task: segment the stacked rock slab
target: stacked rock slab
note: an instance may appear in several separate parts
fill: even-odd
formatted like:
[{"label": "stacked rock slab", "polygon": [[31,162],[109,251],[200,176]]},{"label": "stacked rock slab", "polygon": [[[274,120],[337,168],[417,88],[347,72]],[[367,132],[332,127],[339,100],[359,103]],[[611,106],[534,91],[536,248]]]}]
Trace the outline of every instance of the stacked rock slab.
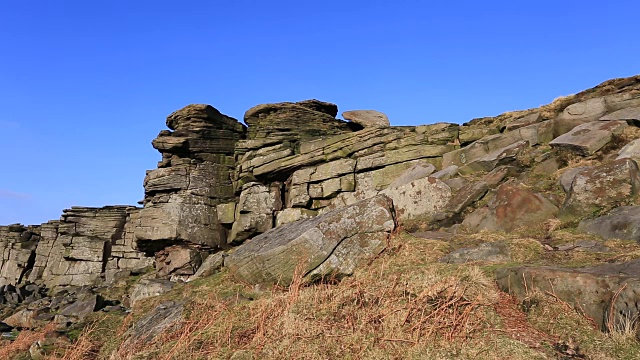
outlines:
[{"label": "stacked rock slab", "polygon": [[235,169],[234,152],[236,142],[245,136],[245,127],[234,119],[224,115],[210,105],[190,105],[169,115],[165,124],[173,131],[163,130],[152,143],[155,148],[162,153],[162,160],[158,165],[158,169],[148,172],[144,182],[145,192],[144,207],[137,216],[135,227],[135,236],[141,249],[151,253],[175,243],[187,243],[201,245],[212,249],[226,247],[227,229],[219,222],[216,206],[235,199],[231,176]]},{"label": "stacked rock slab", "polygon": [[0,283],[16,285],[29,282],[42,284],[48,287],[96,285],[113,279],[117,273],[128,275],[132,272],[140,271],[152,264],[151,258],[136,249],[131,226],[131,215],[140,210],[129,206],[109,206],[101,208],[76,207],[65,210],[59,221],[51,221],[40,226],[29,226],[13,225],[6,227],[0,227],[0,253],[2,257],[0,264]]},{"label": "stacked rock slab", "polygon": [[13,284],[18,284],[28,277],[34,260],[36,247],[40,237],[40,229],[36,226],[32,226],[26,227],[19,224],[5,226],[0,226],[0,285]]},{"label": "stacked rock slab", "polygon": [[[556,101],[536,109],[506,113],[496,117],[476,119],[462,125],[446,123],[400,127],[388,126],[384,114],[374,113],[381,121],[346,122],[336,118],[338,106],[317,100],[254,106],[244,116],[245,126],[208,105],[190,105],[168,116],[166,123],[170,130],[162,130],[152,144],[163,155],[157,169],[148,172],[144,182],[145,192],[144,207],[73,208],[65,211],[61,219],[37,226],[14,225],[0,228],[0,283],[40,282],[51,286],[92,284],[116,279],[154,263],[161,276],[190,276],[208,253],[234,246],[298,220],[314,218],[382,194],[392,199],[394,214],[401,223],[416,220],[431,225],[475,222],[477,227],[511,231],[533,204],[537,206],[536,224],[555,216],[575,220],[605,212],[618,205],[634,205],[638,189],[637,153],[632,144],[619,154],[620,159],[569,174],[554,158],[561,151],[593,160],[639,121],[640,76],[608,81],[592,89]],[[566,199],[551,199],[507,179],[528,173],[523,157],[532,157],[534,163],[565,171]],[[621,189],[614,196],[601,190],[609,183]]]},{"label": "stacked rock slab", "polygon": [[43,224],[41,228],[41,239],[36,250],[35,262],[29,280],[33,282],[42,282],[49,287],[93,285],[101,283],[106,279],[112,279],[116,273],[121,272],[139,271],[152,264],[149,258],[135,248],[131,231],[131,214],[135,214],[139,209],[127,206],[111,206],[100,208],[75,207],[64,211],[60,221]]}]

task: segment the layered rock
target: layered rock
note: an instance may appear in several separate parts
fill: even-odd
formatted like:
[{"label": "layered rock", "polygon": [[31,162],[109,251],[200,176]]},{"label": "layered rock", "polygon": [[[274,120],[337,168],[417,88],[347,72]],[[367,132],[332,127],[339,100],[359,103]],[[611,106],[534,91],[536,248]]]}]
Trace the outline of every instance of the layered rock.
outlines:
[{"label": "layered rock", "polygon": [[144,207],[137,217],[134,231],[140,247],[149,252],[159,250],[168,244],[187,243],[207,246],[214,249],[226,246],[227,229],[219,222],[216,205],[235,199],[231,176],[235,169],[234,151],[236,142],[244,137],[245,127],[234,119],[222,114],[212,106],[196,104],[188,106],[169,115],[165,124],[174,132],[163,130],[152,143],[155,148],[162,153],[163,160],[158,164],[158,169],[148,172],[144,182],[145,190]]},{"label": "layered rock", "polygon": [[[246,112],[244,119],[248,128],[208,105],[190,105],[167,116],[166,127],[151,144],[163,155],[157,169],[148,172],[144,180],[145,196],[142,209],[133,207],[75,208],[65,210],[61,219],[37,226],[12,225],[0,228],[0,285],[17,284],[20,290],[30,282],[47,287],[110,284],[153,265],[157,279],[145,279],[153,294],[174,287],[170,280],[190,280],[228,266],[238,278],[254,283],[290,282],[297,266],[308,279],[346,275],[381,251],[395,221],[407,228],[480,231],[513,231],[520,227],[533,228],[557,216],[571,226],[582,219],[582,229],[607,237],[636,239],[635,212],[625,207],[606,213],[621,205],[637,205],[638,171],[637,129],[640,104],[640,77],[613,80],[586,91],[538,108],[474,120],[464,124],[440,123],[416,126],[392,127],[384,114],[370,111],[344,112],[347,122],[336,119],[337,105],[316,100],[259,105]],[[442,261],[507,261],[510,254],[499,244],[486,244],[476,248],[464,248]],[[143,288],[137,296],[151,296]]]}]

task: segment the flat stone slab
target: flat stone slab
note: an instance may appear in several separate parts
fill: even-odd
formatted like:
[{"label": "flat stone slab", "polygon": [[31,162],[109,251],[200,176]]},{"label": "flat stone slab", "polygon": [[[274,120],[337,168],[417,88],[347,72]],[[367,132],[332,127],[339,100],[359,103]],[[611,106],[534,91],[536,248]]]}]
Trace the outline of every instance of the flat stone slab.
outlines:
[{"label": "flat stone slab", "polygon": [[609,121],[622,121],[633,122],[640,121],[640,107],[630,107],[613,112],[604,116],[600,118],[600,120]]},{"label": "flat stone slab", "polygon": [[640,241],[640,206],[622,206],[612,210],[607,215],[592,219],[588,219],[582,220],[579,224],[578,229],[597,235],[605,239],[619,239]]},{"label": "flat stone slab", "polygon": [[567,133],[556,138],[549,143],[554,148],[566,150],[576,153],[583,156],[588,156],[599,150],[611,141],[613,135],[621,134],[624,129],[628,124],[623,121],[593,121],[577,126]]}]

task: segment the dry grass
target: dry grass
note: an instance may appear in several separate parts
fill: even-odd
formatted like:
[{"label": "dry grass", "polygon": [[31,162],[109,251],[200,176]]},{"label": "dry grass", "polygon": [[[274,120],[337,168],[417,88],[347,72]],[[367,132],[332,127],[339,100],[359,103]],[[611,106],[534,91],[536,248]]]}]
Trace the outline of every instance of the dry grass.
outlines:
[{"label": "dry grass", "polygon": [[[135,319],[129,316],[112,329],[118,343],[99,346],[89,332],[80,337],[76,354],[85,353],[84,358],[113,359],[226,359],[233,357],[243,359],[474,359],[554,359],[571,353],[584,354],[591,359],[624,358],[640,348],[629,336],[608,335],[595,331],[587,319],[549,294],[536,294],[535,305],[525,314],[514,299],[498,290],[490,273],[475,266],[442,264],[436,261],[451,249],[451,243],[414,238],[406,234],[399,234],[392,241],[385,252],[371,264],[339,282],[306,285],[299,270],[291,286],[260,291],[236,282],[225,272],[189,284],[180,290],[166,295],[172,299],[178,298],[187,301],[186,315],[178,328],[164,333],[149,342],[133,343],[124,340],[124,335]],[[540,245],[533,239],[518,238],[510,234],[483,233],[457,240],[468,243],[487,241],[506,241],[517,252],[518,259],[540,260],[540,255],[530,249]],[[166,297],[144,301],[136,312],[147,312]],[[68,353],[59,353],[60,358],[81,359]]]},{"label": "dry grass", "polygon": [[12,359],[21,354],[27,352],[34,342],[44,340],[47,335],[55,331],[55,324],[52,323],[37,331],[22,331],[15,340],[7,344],[0,343],[0,360]]}]

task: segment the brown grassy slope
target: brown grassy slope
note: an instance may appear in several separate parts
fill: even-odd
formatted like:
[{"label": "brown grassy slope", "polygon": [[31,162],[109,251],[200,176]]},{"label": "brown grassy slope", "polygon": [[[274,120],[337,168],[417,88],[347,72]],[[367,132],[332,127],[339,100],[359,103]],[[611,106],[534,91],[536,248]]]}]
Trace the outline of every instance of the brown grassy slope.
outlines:
[{"label": "brown grassy slope", "polygon": [[[79,336],[78,344],[52,354],[51,359],[230,359],[357,359],[554,359],[558,358],[635,359],[640,347],[632,336],[607,335],[594,330],[592,323],[549,294],[532,294],[526,312],[506,294],[499,292],[492,279],[492,270],[500,265],[469,264],[455,265],[438,263],[437,259],[449,251],[453,244],[432,240],[418,239],[406,234],[397,234],[380,257],[351,277],[334,284],[303,285],[299,280],[290,287],[259,291],[250,286],[237,283],[225,272],[194,282],[161,297],[150,299],[134,310],[136,319],[165,299],[183,299],[187,302],[188,314],[178,330],[168,332],[151,342],[125,345],[123,335],[135,319],[110,316],[96,319],[92,332]],[[472,238],[464,237],[453,242],[472,243],[479,240],[508,242],[518,262],[536,263],[557,260],[540,250],[535,240],[510,235],[483,233]],[[637,251],[636,247],[624,242],[619,249]],[[589,257],[588,262],[604,261]]]}]

